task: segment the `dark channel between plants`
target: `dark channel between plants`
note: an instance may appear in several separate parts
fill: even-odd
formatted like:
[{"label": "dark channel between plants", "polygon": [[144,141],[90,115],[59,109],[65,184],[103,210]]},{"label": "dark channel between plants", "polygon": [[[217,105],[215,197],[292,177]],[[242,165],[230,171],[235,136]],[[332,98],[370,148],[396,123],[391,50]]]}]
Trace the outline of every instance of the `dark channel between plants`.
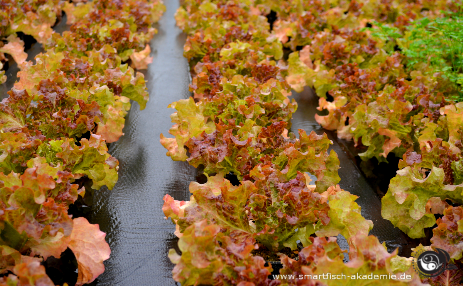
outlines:
[{"label": "dark channel between plants", "polygon": [[166,155],[166,151],[159,142],[160,133],[166,133],[171,126],[170,115],[173,110],[166,108],[171,102],[189,97],[188,85],[190,81],[187,61],[183,56],[183,46],[186,38],[176,26],[174,14],[179,5],[178,1],[165,1],[167,10],[157,25],[158,33],[150,43],[153,59],[145,75],[150,98],[145,110],[141,111],[135,103],[127,116],[123,136],[116,142],[111,144],[109,152],[120,161],[119,180],[112,191],[103,188],[94,195],[91,222],[99,224],[101,230],[107,233],[106,237],[112,251],[110,259],[105,262],[106,271],[98,278],[98,285],[175,285],[171,272],[173,265],[167,257],[168,249],[177,247],[177,239],[173,233],[174,227],[171,222],[165,219],[162,212],[163,194],[168,193],[180,199],[188,200],[190,195],[188,191],[188,183],[195,180],[196,170],[185,162],[174,162]]},{"label": "dark channel between plants", "polygon": [[[176,100],[190,97],[188,86],[190,82],[187,60],[183,56],[183,47],[186,37],[176,26],[173,15],[179,6],[178,1],[166,1],[167,11],[159,23],[157,36],[151,42],[153,61],[145,75],[148,82],[148,88],[151,98],[145,110],[141,112],[135,107],[129,112],[124,130],[125,135],[118,142],[111,144],[109,152],[120,160],[119,179],[113,191],[101,190],[95,194],[93,210],[92,223],[98,223],[102,231],[108,232],[107,238],[113,253],[106,263],[106,271],[98,279],[100,285],[174,285],[171,275],[172,264],[166,256],[168,249],[177,247],[177,239],[173,234],[174,228],[170,222],[165,220],[161,210],[163,194],[169,194],[179,200],[188,200],[190,195],[188,188],[189,183],[196,180],[201,183],[201,174],[185,162],[174,162],[165,155],[166,151],[156,139],[160,133],[166,134],[172,124],[169,117],[173,111],[166,106]],[[341,188],[361,197],[357,201],[362,208],[362,216],[373,221],[374,227],[371,233],[379,237],[380,242],[385,241],[391,251],[397,247],[402,249],[406,243],[402,234],[380,215],[380,200],[357,167],[339,145],[332,133],[329,138],[334,141],[334,148],[341,160]],[[326,132],[313,120],[318,101],[308,89],[299,94],[294,93],[294,97],[300,106],[293,116],[292,130],[303,129],[309,132],[313,130],[319,134]],[[348,248],[347,242],[340,236],[339,243],[343,249]]]},{"label": "dark channel between plants", "polygon": [[[112,251],[110,259],[105,262],[106,271],[91,285],[178,285],[172,278],[173,265],[167,257],[168,250],[174,248],[179,252],[177,244],[178,239],[174,234],[175,228],[170,221],[165,219],[162,211],[163,195],[168,194],[178,200],[189,200],[188,185],[193,181],[203,183],[207,180],[200,168],[196,169],[185,162],[171,161],[158,139],[161,133],[166,134],[172,124],[170,118],[172,110],[166,107],[172,102],[190,97],[189,86],[191,79],[187,60],[182,56],[186,36],[176,25],[174,14],[180,4],[178,0],[165,0],[167,10],[157,25],[158,33],[150,43],[153,62],[144,73],[151,99],[143,112],[135,101],[127,116],[123,135],[118,142],[110,144],[109,153],[119,160],[119,180],[112,191],[105,187],[93,193],[88,192],[85,198],[80,198],[68,211],[75,217],[83,216],[89,218],[90,222],[99,225],[101,230],[107,233],[106,239]],[[363,164],[352,142],[338,139],[334,132],[324,130],[314,119],[317,112],[318,98],[310,88],[306,87],[302,93],[292,92],[299,107],[292,117],[290,130],[296,134],[298,129],[319,134],[327,133],[329,139],[333,141],[331,148],[337,153],[340,161],[340,187],[359,197],[356,201],[362,208],[362,216],[373,222],[374,226],[370,233],[386,244],[389,253],[398,247],[401,256],[411,256],[411,248],[421,243],[429,246],[431,233],[425,239],[410,239],[381,216],[381,198],[387,190],[391,178],[396,174],[398,158],[388,157],[389,163],[378,164],[373,158]],[[44,264],[50,277],[57,284],[68,283],[72,285],[77,278],[74,254],[68,249],[60,259],[49,258]],[[14,63],[6,68],[7,82],[0,86],[0,93],[4,98],[16,80],[17,67]],[[29,60],[42,51],[41,45],[35,44],[33,38],[21,34],[21,39],[25,41]],[[276,275],[281,265],[275,259],[276,255],[267,255]],[[66,28],[64,16],[54,28],[58,32]],[[234,186],[240,183],[236,176],[229,173],[226,177]],[[347,241],[339,234],[338,243],[342,249],[348,249]],[[267,17],[272,26],[276,16],[273,11]]]},{"label": "dark channel between plants", "polygon": [[[170,116],[172,109],[168,109],[167,105],[177,100],[189,98],[191,94],[188,90],[190,79],[188,63],[183,56],[183,47],[186,37],[176,25],[173,15],[179,6],[178,1],[166,1],[167,10],[157,27],[159,33],[151,42],[153,61],[145,75],[148,82],[148,89],[151,97],[146,109],[142,111],[135,107],[129,112],[124,130],[125,135],[117,142],[110,145],[109,153],[120,160],[119,182],[112,191],[103,189],[95,193],[92,218],[91,222],[99,224],[102,231],[107,232],[107,239],[112,251],[110,259],[105,262],[106,270],[98,279],[98,285],[175,285],[171,275],[173,265],[167,257],[168,249],[173,248],[179,252],[173,226],[170,221],[165,220],[161,208],[163,203],[162,196],[168,194],[179,200],[188,200],[191,195],[187,189],[191,181],[205,183],[206,179],[200,168],[196,169],[185,162],[175,162],[165,155],[166,151],[156,139],[160,133],[166,134],[171,125]],[[340,187],[358,196],[357,202],[362,208],[362,216],[373,221],[374,227],[370,234],[376,235],[381,242],[386,242],[389,252],[399,247],[399,253],[406,253],[407,241],[402,233],[389,222],[380,216],[380,199],[353,160],[352,153],[345,153],[345,147],[333,133],[325,130],[314,120],[318,100],[309,87],[301,93],[292,92],[298,104],[298,109],[293,115],[291,131],[302,129],[309,133],[313,130],[318,134],[328,133],[329,137],[334,143],[332,149],[336,151],[341,163],[339,174],[341,178]],[[347,241],[340,235],[337,240],[342,249],[348,249]],[[235,185],[240,183],[232,173],[225,177]],[[273,260],[274,274],[277,274],[281,264]]]}]

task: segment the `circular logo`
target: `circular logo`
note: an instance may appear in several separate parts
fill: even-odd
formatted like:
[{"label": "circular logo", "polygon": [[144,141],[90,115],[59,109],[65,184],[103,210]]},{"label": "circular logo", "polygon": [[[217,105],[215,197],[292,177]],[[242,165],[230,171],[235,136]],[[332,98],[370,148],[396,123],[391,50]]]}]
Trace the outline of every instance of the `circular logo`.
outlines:
[{"label": "circular logo", "polygon": [[441,274],[446,270],[454,269],[455,265],[452,264],[448,265],[450,258],[449,254],[445,251],[439,248],[435,248],[436,251],[430,250],[420,252],[418,256],[414,262],[413,262],[415,270],[423,277],[426,278],[439,276]]}]

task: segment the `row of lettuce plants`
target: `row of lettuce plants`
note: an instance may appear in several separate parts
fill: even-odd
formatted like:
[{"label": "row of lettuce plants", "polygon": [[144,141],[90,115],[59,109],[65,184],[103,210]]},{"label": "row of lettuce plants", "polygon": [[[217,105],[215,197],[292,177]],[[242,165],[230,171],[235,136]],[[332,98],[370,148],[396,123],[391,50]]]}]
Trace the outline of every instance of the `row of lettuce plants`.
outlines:
[{"label": "row of lettuce plants", "polygon": [[[463,185],[462,152],[463,106],[460,102],[462,93],[462,34],[461,1],[426,1],[339,1],[335,7],[332,1],[288,2],[288,6],[274,5],[277,20],[274,25],[275,36],[293,53],[289,55],[287,81],[295,90],[300,91],[306,86],[312,87],[319,97],[319,109],[327,112],[325,116],[316,116],[316,120],[326,129],[336,130],[339,138],[352,140],[365,152],[358,154],[365,162],[374,157],[379,162],[385,162],[389,152],[401,158],[396,176],[391,180],[388,191],[382,199],[382,215],[412,238],[426,237],[425,230],[432,227],[431,245],[446,250],[454,262],[461,262],[463,251]],[[444,283],[460,283],[462,273],[454,270],[455,276]],[[441,277],[428,282],[439,285]]]},{"label": "row of lettuce plants", "polygon": [[[78,262],[78,286],[94,281],[104,270],[103,261],[109,258],[110,250],[98,225],[92,225],[83,217],[73,219],[68,212],[69,206],[87,191],[100,189],[103,185],[112,190],[118,178],[118,160],[108,154],[107,143],[117,141],[123,134],[124,118],[131,105],[130,100],[135,100],[143,110],[148,100],[148,95],[143,74],[136,72],[125,62],[130,61],[136,69],[145,68],[150,61],[148,42],[157,31],[151,26],[158,21],[165,9],[161,1],[136,0],[124,1],[101,0],[84,3],[62,3],[71,29],[62,34],[52,33],[44,45],[46,52],[35,57],[35,63],[24,62],[18,76],[19,80],[0,105],[0,285],[54,285],[41,263],[51,256],[58,258],[68,247],[72,250]],[[29,8],[27,2],[18,2],[25,9]]]},{"label": "row of lettuce plants", "polygon": [[450,60],[449,54],[460,45],[450,30],[461,25],[461,7],[458,1],[411,1],[393,7],[373,2],[352,1],[349,5],[333,7],[309,3],[299,11],[292,6],[277,12],[276,35],[290,48],[298,47],[302,50],[289,55],[289,74],[287,79],[294,89],[299,90],[308,85],[314,88],[320,98],[320,110],[327,110],[328,115],[315,117],[325,129],[336,130],[339,138],[352,139],[358,147],[364,147],[365,152],[358,154],[364,160],[374,158],[383,163],[390,152],[402,158],[396,177],[392,179],[388,192],[382,199],[382,215],[412,238],[424,237],[424,228],[433,227],[436,223],[435,214],[445,214],[444,218],[437,221],[438,227],[434,229],[433,245],[447,250],[453,259],[461,259],[463,248],[457,245],[463,236],[462,231],[444,225],[444,220],[451,220],[456,224],[463,217],[451,214],[462,212],[461,205],[463,201],[462,188],[463,176],[460,159],[462,155],[462,104],[457,102],[462,90],[458,63],[460,55]]},{"label": "row of lettuce plants", "polygon": [[[332,285],[333,281],[318,275],[329,272],[361,275],[399,273],[410,275],[408,280],[393,279],[381,282],[390,285],[421,285],[421,281],[411,267],[411,259],[397,256],[397,250],[390,254],[375,236],[367,236],[374,224],[360,215],[360,208],[355,202],[357,197],[339,188],[339,161],[335,151],[327,152],[332,143],[326,135],[308,134],[300,129],[297,136],[289,131],[291,118],[297,107],[295,100],[289,100],[291,89],[286,79],[290,75],[282,60],[284,53],[282,42],[272,31],[266,16],[286,2],[222,0],[204,1],[186,0],[176,14],[177,25],[188,35],[183,54],[189,60],[193,78],[190,87],[194,97],[172,103],[169,107],[177,109],[171,116],[173,124],[169,132],[176,138],[167,138],[161,134],[161,142],[173,160],[184,161],[202,169],[207,178],[207,183],[191,182],[189,188],[192,195],[189,201],[179,201],[166,194],[164,199],[163,213],[175,223],[180,255],[172,248],[168,256],[175,265],[172,278],[184,285]],[[281,253],[280,260],[283,264],[280,275],[313,275],[305,280],[268,279],[272,269],[258,253],[265,252],[279,253],[288,247],[297,254],[295,260]],[[349,263],[343,263],[343,252],[339,247],[335,236],[343,234],[349,243]],[[237,176],[239,183],[231,179],[231,174]],[[317,178],[312,184],[309,174]]]},{"label": "row of lettuce plants", "polygon": [[[91,4],[85,4],[86,1],[74,0],[75,4],[60,0],[2,0],[0,3],[1,10],[0,11],[0,50],[0,70],[7,59],[5,54],[10,54],[20,68],[27,58],[27,54],[24,51],[24,42],[19,38],[17,33],[22,33],[31,36],[40,43],[47,46],[54,45],[57,43],[52,39],[56,36],[52,28],[61,17],[62,10],[66,11],[68,18],[68,24],[74,24],[76,20],[86,15],[91,9]],[[106,20],[112,19],[120,21],[116,22],[105,21],[105,29],[106,33],[117,28],[124,26],[131,26],[132,33],[130,37],[136,37],[125,40],[121,38],[126,35],[122,32],[118,40],[122,43],[110,42],[107,40],[102,40],[87,42],[86,44],[94,45],[92,49],[99,49],[106,43],[112,44],[114,43],[119,55],[124,62],[131,58],[133,68],[144,69],[149,62],[150,47],[145,43],[157,32],[145,21],[139,19],[144,17],[142,10],[135,11],[134,18],[128,22],[124,23],[125,18],[112,16]],[[163,8],[152,11],[154,21],[162,15]],[[93,31],[88,30],[84,32],[93,32],[101,38],[109,36],[103,34],[99,34],[97,29],[94,26]],[[0,71],[0,80],[0,84],[6,81],[5,71]],[[80,37],[91,39],[90,37],[81,33],[85,31],[80,31]],[[143,8],[148,10],[152,8],[147,7]],[[67,41],[70,45],[73,42]],[[117,27],[112,27],[115,23]],[[80,41],[80,45],[85,44]],[[113,34],[110,38],[117,35]]]}]

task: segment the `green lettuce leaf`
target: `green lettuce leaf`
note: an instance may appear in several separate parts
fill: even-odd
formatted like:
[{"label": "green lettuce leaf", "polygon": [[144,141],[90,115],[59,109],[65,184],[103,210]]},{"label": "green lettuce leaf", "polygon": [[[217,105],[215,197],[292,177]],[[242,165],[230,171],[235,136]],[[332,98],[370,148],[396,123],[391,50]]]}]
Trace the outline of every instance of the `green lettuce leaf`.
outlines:
[{"label": "green lettuce leaf", "polygon": [[258,256],[253,256],[251,252],[254,248],[253,238],[245,237],[238,240],[232,236],[228,236],[222,233],[218,225],[210,224],[207,221],[203,220],[194,223],[186,229],[179,241],[179,246],[182,256],[178,255],[174,249],[170,249],[169,253],[169,257],[172,262],[176,264],[172,272],[174,280],[184,285],[211,284],[240,285],[268,285],[268,276],[271,272],[271,266],[264,267],[265,262],[263,258]]},{"label": "green lettuce leaf", "polygon": [[[311,238],[312,244],[300,251],[298,260],[294,260],[284,255],[280,256],[284,267],[280,271],[280,285],[313,285],[317,284],[324,285],[426,285],[421,283],[420,279],[414,270],[410,259],[399,257],[396,250],[392,253],[388,253],[386,247],[380,243],[376,237],[372,236],[366,236],[359,234],[353,238],[355,247],[351,247],[349,251],[350,260],[346,263],[343,262],[343,252],[336,243],[336,238],[332,237],[328,238],[323,237]],[[304,277],[304,279],[284,279],[287,275],[294,275],[294,277]],[[340,279],[330,279],[326,273],[330,273],[333,276]],[[402,279],[399,277],[407,275],[412,279]],[[395,275],[392,279],[389,275]]]}]

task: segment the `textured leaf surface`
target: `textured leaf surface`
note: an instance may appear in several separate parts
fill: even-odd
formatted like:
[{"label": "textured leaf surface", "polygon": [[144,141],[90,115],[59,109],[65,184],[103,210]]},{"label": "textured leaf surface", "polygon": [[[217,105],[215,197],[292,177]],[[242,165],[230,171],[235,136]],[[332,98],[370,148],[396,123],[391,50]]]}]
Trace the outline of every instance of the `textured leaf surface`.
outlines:
[{"label": "textured leaf surface", "polygon": [[348,241],[356,235],[360,235],[367,236],[373,226],[373,222],[369,220],[365,220],[361,214],[361,208],[355,201],[358,197],[340,189],[339,184],[335,187],[330,187],[326,192],[322,194],[328,200],[330,209],[328,213],[330,220],[329,224],[316,232],[316,236],[336,236],[339,234],[343,235]]},{"label": "textured leaf surface", "polygon": [[131,61],[132,59],[132,64],[135,69],[147,69],[148,65],[152,62],[153,58],[149,56],[151,52],[150,46],[146,45],[145,49],[139,52],[133,53],[130,57]]},{"label": "textured leaf surface", "polygon": [[245,236],[235,240],[232,235],[227,236],[220,232],[220,227],[203,220],[195,223],[188,227],[179,241],[179,247],[182,252],[180,257],[173,248],[169,252],[169,258],[176,265],[172,271],[174,279],[184,285],[212,284],[247,285],[267,285],[269,281],[267,277],[271,272],[271,267],[264,267],[265,262],[262,257],[252,255],[251,252],[254,248],[253,239]]},{"label": "textured leaf surface", "polygon": [[24,52],[24,42],[18,38],[14,33],[7,38],[8,43],[2,47],[0,48],[0,52],[10,54],[13,58],[19,67],[26,61],[27,57],[27,53]]},{"label": "textured leaf surface", "polygon": [[[297,261],[282,255],[281,259],[284,267],[280,270],[280,274],[288,274],[297,276],[302,275],[311,275],[306,279],[298,280],[294,279],[286,280],[281,278],[281,285],[423,285],[415,271],[413,269],[410,260],[397,256],[397,250],[392,253],[388,253],[384,245],[380,244],[376,237],[370,236],[359,235],[353,238],[355,247],[351,247],[349,253],[350,261],[346,263],[343,262],[343,258],[342,251],[336,243],[336,238],[332,237],[327,239],[323,237],[312,238],[312,244],[299,252],[299,258]],[[322,275],[327,273],[335,274],[344,274],[347,279],[330,279]],[[398,279],[402,274],[407,274],[411,276],[411,280]],[[386,275],[387,279],[374,279],[374,275]],[[388,274],[395,274],[397,279],[390,279]]]},{"label": "textured leaf surface", "polygon": [[437,227],[433,230],[434,236],[431,238],[432,246],[440,248],[448,252],[451,259],[458,260],[462,259],[463,249],[463,210],[462,206],[456,207],[449,206],[449,207],[445,209],[443,217],[437,220]]},{"label": "textured leaf surface", "polygon": [[77,285],[81,285],[92,282],[102,273],[104,272],[104,268],[103,261],[109,259],[111,251],[108,244],[106,243],[105,238],[106,234],[100,231],[98,225],[92,225],[84,218],[77,218],[73,220],[73,229],[71,235],[71,240],[69,244],[69,247],[73,252],[78,262],[78,276]]}]

